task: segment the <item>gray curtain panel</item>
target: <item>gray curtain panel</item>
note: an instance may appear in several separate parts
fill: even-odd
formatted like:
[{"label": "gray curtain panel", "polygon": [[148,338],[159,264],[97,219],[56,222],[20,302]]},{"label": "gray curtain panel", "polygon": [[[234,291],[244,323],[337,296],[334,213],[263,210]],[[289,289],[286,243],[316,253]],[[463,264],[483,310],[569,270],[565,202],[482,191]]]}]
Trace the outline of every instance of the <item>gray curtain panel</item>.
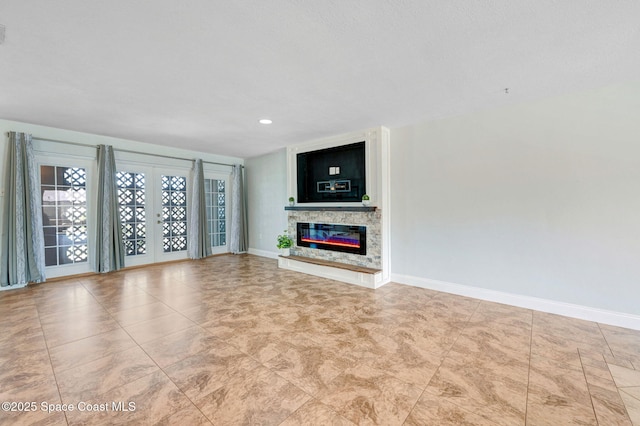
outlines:
[{"label": "gray curtain panel", "polygon": [[96,270],[101,273],[118,270],[124,267],[124,252],[117,191],[115,159],[112,146],[106,145],[98,145],[97,161],[98,165],[97,217],[96,238]]},{"label": "gray curtain panel", "polygon": [[246,252],[248,248],[248,222],[246,204],[247,206],[244,184],[245,184],[244,167],[240,165],[234,165],[232,171],[231,180],[232,178],[232,190],[230,244],[229,248],[232,253],[237,254]]},{"label": "gray curtain panel", "polygon": [[12,286],[23,286],[30,282],[41,282],[46,280],[44,254],[44,238],[42,224],[42,212],[39,174],[36,168],[31,138],[29,134],[9,132],[9,145],[4,190],[3,223],[1,247],[1,272],[0,283],[1,287]]},{"label": "gray curtain panel", "polygon": [[188,244],[188,253],[190,258],[195,259],[200,259],[211,255],[211,245],[208,237],[207,216],[205,194],[205,189],[203,167],[203,163],[201,159],[196,159],[194,163],[192,171],[192,192],[189,221]]}]

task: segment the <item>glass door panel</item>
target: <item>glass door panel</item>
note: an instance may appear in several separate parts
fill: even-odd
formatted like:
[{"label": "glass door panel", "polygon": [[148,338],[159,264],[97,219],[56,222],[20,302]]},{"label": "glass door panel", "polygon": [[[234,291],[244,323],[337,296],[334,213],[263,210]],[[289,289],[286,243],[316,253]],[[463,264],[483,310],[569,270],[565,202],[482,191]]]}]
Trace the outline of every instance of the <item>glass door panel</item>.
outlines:
[{"label": "glass door panel", "polygon": [[227,214],[226,189],[227,185],[225,179],[204,179],[205,198],[207,214],[207,234],[212,253],[227,253]]},{"label": "glass door panel", "polygon": [[40,174],[39,178],[42,209],[42,225],[46,274],[50,278],[92,272],[91,258],[94,243],[90,230],[93,225],[92,207],[90,201],[92,197],[92,185],[93,163],[84,159],[37,155],[37,163]]},{"label": "glass door panel", "polygon": [[88,253],[86,170],[81,167],[72,167],[41,165],[41,179],[42,209],[45,248],[45,266],[54,266],[88,262]]},{"label": "glass door panel", "polygon": [[211,179],[205,178],[205,198],[208,230],[207,231],[208,240],[212,248],[212,253],[216,254],[228,252],[227,239],[227,191],[228,186],[227,182],[228,178]]},{"label": "glass door panel", "polygon": [[168,175],[162,174],[160,177],[160,197],[161,205],[159,210],[157,224],[161,226],[161,244],[156,248],[160,261],[182,259],[187,257],[187,217],[188,212],[187,205],[187,176],[176,174]]},{"label": "glass door panel", "polygon": [[148,251],[153,245],[153,234],[149,228],[148,218],[152,216],[152,203],[148,203],[148,176],[151,174],[148,169],[140,167],[131,167],[133,168],[118,171],[116,175],[116,181],[118,188],[118,199],[120,211],[120,218],[125,255],[125,266],[135,266],[154,262],[154,255]]},{"label": "glass door panel", "polygon": [[123,240],[126,256],[138,256],[147,254],[146,229],[146,197],[145,174],[133,172],[117,172],[118,197],[122,230]]}]

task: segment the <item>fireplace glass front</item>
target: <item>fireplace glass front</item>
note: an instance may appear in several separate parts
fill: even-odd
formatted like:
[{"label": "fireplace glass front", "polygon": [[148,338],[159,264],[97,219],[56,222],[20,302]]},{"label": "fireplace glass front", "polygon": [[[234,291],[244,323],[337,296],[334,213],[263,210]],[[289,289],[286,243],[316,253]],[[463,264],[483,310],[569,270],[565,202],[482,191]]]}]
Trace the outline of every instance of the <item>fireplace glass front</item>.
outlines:
[{"label": "fireplace glass front", "polygon": [[328,250],[365,255],[366,255],[366,226],[358,226],[327,224],[305,223],[297,222],[297,246]]}]

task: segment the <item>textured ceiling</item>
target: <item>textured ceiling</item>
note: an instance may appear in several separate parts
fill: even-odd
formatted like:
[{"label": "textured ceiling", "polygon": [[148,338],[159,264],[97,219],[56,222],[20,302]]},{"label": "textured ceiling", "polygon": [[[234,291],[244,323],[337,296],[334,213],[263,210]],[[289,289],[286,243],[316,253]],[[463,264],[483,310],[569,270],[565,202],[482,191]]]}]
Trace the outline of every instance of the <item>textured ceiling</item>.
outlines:
[{"label": "textured ceiling", "polygon": [[[546,0],[523,1],[329,0],[318,1],[106,0],[0,0],[0,23],[6,27],[5,41],[0,46],[0,118],[247,158],[294,143],[378,125],[392,127],[636,79],[640,76],[640,1]],[[275,121],[269,126],[257,124],[263,116]]]}]

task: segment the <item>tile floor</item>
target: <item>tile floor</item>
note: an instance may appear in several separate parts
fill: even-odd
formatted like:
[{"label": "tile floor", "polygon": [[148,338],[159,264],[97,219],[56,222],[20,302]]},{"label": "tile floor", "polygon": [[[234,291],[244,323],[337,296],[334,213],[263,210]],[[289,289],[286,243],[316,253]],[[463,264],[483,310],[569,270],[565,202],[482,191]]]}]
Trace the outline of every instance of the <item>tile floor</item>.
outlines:
[{"label": "tile floor", "polygon": [[[0,293],[0,401],[36,402],[35,410],[22,412],[0,411],[0,424],[174,424],[349,425],[353,424],[408,425],[640,425],[640,332],[391,283],[375,291],[279,269],[274,260],[245,255],[217,257],[42,284]],[[70,410],[55,404],[73,404]]]}]

